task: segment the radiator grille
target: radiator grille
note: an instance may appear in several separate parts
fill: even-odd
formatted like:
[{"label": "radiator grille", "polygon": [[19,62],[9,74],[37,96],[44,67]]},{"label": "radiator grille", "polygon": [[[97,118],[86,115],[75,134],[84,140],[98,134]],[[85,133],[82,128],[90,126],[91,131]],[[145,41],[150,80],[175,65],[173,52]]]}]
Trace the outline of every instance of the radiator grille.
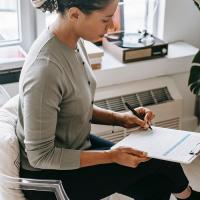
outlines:
[{"label": "radiator grille", "polygon": [[140,105],[139,98],[138,100],[138,95],[136,94],[129,94],[131,95],[127,95],[123,96],[123,97],[125,101],[126,103],[127,101],[130,105],[134,105],[134,107],[139,107]]},{"label": "radiator grille", "polygon": [[[129,129],[122,129],[114,128],[112,133],[112,131],[111,131],[103,133],[102,132],[99,136],[103,138],[113,142],[113,143],[117,143],[118,142],[130,134],[134,133],[135,130],[139,128],[137,127]],[[180,118],[176,117],[178,118],[168,119],[170,120],[160,121],[155,123],[155,126],[166,128],[179,129],[180,119]]]},{"label": "radiator grille", "polygon": [[172,98],[167,88],[158,88],[160,89],[155,89],[153,90],[153,94],[157,102],[157,103],[161,103],[165,102],[169,100],[172,100]]},{"label": "radiator grille", "polygon": [[126,105],[125,107],[125,102],[127,102],[133,106],[134,107],[142,106],[146,106],[158,104],[170,101],[174,100],[173,99],[170,94],[167,87],[162,87],[164,88],[161,88],[145,91],[137,93],[134,93],[122,96],[115,97],[102,100],[96,101],[95,102],[96,105],[102,108],[109,109],[115,111],[122,111],[127,110]]},{"label": "radiator grille", "polygon": [[[109,109],[115,111],[123,111],[127,110],[126,105],[125,107],[125,102],[127,102],[134,107],[145,106],[155,105],[164,103],[172,101],[173,99],[171,96],[167,87],[161,87],[163,88],[159,88],[146,91],[119,96],[113,98],[109,98],[97,101],[94,101],[96,105],[102,108]],[[116,143],[121,140],[128,135],[135,132],[134,131],[139,127],[128,129],[123,128],[115,127],[112,132],[111,128],[110,130],[105,132],[101,132],[99,136],[106,139]],[[153,125],[166,128],[179,129],[180,127],[180,117],[175,117],[177,118],[173,118],[162,121],[157,122]]]},{"label": "radiator grille", "polygon": [[156,122],[155,125],[156,126],[162,127],[165,128],[179,129],[180,119],[181,118],[176,117],[178,118],[173,118],[168,120]]},{"label": "radiator grille", "polygon": [[124,109],[124,104],[121,96],[114,98],[112,98],[107,100],[109,106],[111,110],[118,111],[123,111]]},{"label": "radiator grille", "polygon": [[144,91],[146,92],[142,92],[138,93],[138,96],[141,103],[141,106],[145,106],[152,105],[157,103],[154,99],[151,93],[151,91]]}]

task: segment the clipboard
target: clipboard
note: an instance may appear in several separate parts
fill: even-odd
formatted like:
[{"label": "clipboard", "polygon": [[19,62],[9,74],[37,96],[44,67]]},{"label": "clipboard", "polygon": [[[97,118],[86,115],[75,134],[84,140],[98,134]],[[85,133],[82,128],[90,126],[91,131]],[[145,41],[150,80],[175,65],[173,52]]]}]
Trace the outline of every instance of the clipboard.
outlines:
[{"label": "clipboard", "polygon": [[148,153],[148,157],[164,160],[181,163],[187,164],[191,163],[194,159],[200,155],[200,133],[178,130],[171,129],[152,126],[152,130],[139,129],[135,131],[131,134],[123,139],[111,148],[114,149],[121,146],[128,147],[143,151]]}]

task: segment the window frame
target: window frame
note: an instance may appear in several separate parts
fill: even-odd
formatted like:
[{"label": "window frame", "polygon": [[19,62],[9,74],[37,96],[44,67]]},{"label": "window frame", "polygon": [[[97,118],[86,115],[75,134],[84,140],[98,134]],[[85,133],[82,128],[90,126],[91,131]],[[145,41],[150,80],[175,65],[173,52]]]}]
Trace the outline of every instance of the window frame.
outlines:
[{"label": "window frame", "polygon": [[36,12],[31,3],[31,1],[28,1],[20,0],[21,5],[20,7],[21,11],[20,15],[21,19],[21,32],[22,38],[21,43],[18,44],[27,52],[36,38],[37,38],[37,27]]},{"label": "window frame", "polygon": [[[145,27],[150,30],[147,31],[155,36],[158,36],[159,33],[163,32],[164,29],[163,28],[160,23],[162,23],[164,22],[164,18],[161,19],[163,20],[159,20],[160,14],[161,13],[165,12],[165,1],[167,0],[163,0],[162,2],[159,0],[154,0],[155,6],[155,10],[153,14],[153,23],[152,23],[150,28],[150,18],[151,16],[149,15],[150,11],[150,6],[152,2],[151,1],[153,0],[146,0],[146,6],[145,4],[147,11],[145,16],[146,20],[145,23],[146,23]],[[122,22],[121,20],[122,26],[122,30],[124,30],[124,21],[123,23],[124,18],[121,18]],[[119,6],[121,3],[122,5],[124,0],[120,0],[119,2]],[[121,8],[121,12],[123,15],[124,11],[123,7],[121,7]],[[159,5],[161,4],[162,6]]]},{"label": "window frame", "polygon": [[19,35],[18,39],[14,40],[9,40],[4,42],[0,42],[0,47],[3,47],[13,45],[20,44],[22,42],[21,31],[21,16],[20,18],[21,10],[21,0],[17,0],[17,10],[18,26],[18,35]]},{"label": "window frame", "polygon": [[3,47],[15,45],[19,45],[26,51],[28,51],[33,42],[36,38],[37,37],[36,30],[37,26],[35,16],[36,18],[35,10],[31,4],[30,1],[18,0],[17,0],[18,18],[18,23],[19,39],[2,43],[0,43],[0,47]]},{"label": "window frame", "polygon": [[[39,35],[46,26],[45,15],[45,13],[40,12],[42,11],[38,11],[36,12],[37,32],[37,36]],[[157,36],[158,32],[161,32],[157,30],[161,29],[159,27],[160,24],[158,22],[159,19],[158,18],[160,11],[160,5],[159,7],[160,2],[159,0],[155,0],[157,4],[157,8],[155,13],[154,16],[155,20],[154,18],[154,23],[152,25],[152,31],[153,35]],[[123,0],[120,0],[119,3],[119,4],[123,4]],[[121,20],[123,20],[122,18]]]},{"label": "window frame", "polygon": [[[32,5],[30,1],[18,0],[19,4],[19,24],[20,36],[20,40],[3,45],[3,46],[14,45],[19,44],[27,53],[30,48],[32,44],[34,41],[44,29],[46,27],[45,16],[46,18],[45,13],[44,13],[40,10],[36,10]],[[160,30],[160,27],[159,27],[161,23],[158,22],[159,19],[155,19],[159,16],[160,10],[160,1],[158,1],[158,8],[155,15],[154,25],[153,29],[153,33],[156,37],[157,35],[157,34],[161,35],[162,29]]]}]

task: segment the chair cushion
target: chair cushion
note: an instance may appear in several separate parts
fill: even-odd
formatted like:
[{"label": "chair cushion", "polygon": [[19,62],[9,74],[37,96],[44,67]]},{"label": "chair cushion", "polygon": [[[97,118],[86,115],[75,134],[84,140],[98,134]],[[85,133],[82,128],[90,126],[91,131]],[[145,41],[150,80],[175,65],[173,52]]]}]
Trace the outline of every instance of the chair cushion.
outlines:
[{"label": "chair cushion", "polygon": [[[17,114],[18,100],[19,96],[16,96],[12,98],[5,104],[0,108],[0,174],[4,174],[13,177],[19,177],[20,158],[19,145],[17,137],[15,133],[15,130],[17,118]],[[0,186],[0,200],[25,200],[23,193],[19,190],[13,190],[3,186]]]}]

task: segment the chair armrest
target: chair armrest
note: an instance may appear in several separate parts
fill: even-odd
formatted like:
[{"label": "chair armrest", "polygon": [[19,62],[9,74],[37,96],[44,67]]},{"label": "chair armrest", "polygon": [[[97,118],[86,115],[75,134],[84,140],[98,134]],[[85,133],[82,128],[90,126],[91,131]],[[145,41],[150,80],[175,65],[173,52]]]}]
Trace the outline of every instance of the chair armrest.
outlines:
[{"label": "chair armrest", "polygon": [[10,99],[10,96],[7,92],[3,87],[3,86],[0,85],[0,107],[7,101]]},{"label": "chair armrest", "polygon": [[34,179],[20,178],[12,177],[2,174],[0,174],[0,186],[5,187],[12,189],[28,190],[45,191],[54,192],[55,196],[56,196],[57,200],[69,200],[69,199],[62,185],[62,182],[59,180],[50,180]]}]

